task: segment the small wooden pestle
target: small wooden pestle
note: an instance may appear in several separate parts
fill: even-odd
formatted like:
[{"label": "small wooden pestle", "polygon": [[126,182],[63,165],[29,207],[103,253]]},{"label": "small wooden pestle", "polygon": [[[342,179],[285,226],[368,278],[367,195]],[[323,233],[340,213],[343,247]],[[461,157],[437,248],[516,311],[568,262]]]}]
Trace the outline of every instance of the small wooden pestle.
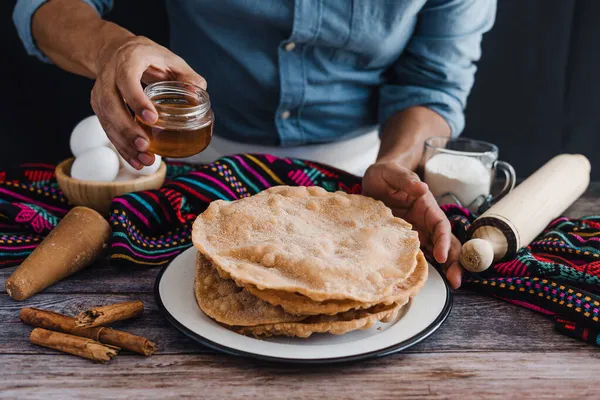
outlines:
[{"label": "small wooden pestle", "polygon": [[76,207],[71,210],[14,272],[6,281],[5,288],[9,296],[15,300],[22,301],[70,275],[92,264],[103,252],[109,241],[111,232],[109,224],[100,214],[93,210],[85,207]]}]

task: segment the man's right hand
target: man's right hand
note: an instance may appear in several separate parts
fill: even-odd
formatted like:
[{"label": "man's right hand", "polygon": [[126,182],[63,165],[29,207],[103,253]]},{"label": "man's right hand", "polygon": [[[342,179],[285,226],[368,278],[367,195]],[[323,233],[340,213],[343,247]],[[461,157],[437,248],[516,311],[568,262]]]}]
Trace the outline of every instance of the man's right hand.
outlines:
[{"label": "man's right hand", "polygon": [[133,119],[125,104],[138,116],[149,124],[156,123],[157,113],[152,103],[144,93],[141,82],[148,84],[160,81],[171,80],[185,81],[206,88],[206,81],[199,75],[181,58],[162,46],[144,37],[130,36],[109,43],[102,48],[96,62],[96,81],[91,94],[91,105],[111,141],[124,159],[137,169],[154,162],[154,155],[148,152],[149,146],[148,138],[144,131]]},{"label": "man's right hand", "polygon": [[93,6],[80,0],[51,0],[41,5],[32,17],[31,30],[36,44],[45,55],[62,69],[97,80],[91,94],[91,105],[112,142],[123,158],[138,170],[144,165],[152,165],[155,156],[148,152],[149,142],[145,132],[135,122],[127,108],[126,104],[142,119],[151,124],[157,120],[156,109],[143,92],[142,83],[148,84],[165,80],[177,80],[192,83],[204,88],[207,82],[182,59],[167,49],[146,38],[138,36],[111,22],[103,20]]}]

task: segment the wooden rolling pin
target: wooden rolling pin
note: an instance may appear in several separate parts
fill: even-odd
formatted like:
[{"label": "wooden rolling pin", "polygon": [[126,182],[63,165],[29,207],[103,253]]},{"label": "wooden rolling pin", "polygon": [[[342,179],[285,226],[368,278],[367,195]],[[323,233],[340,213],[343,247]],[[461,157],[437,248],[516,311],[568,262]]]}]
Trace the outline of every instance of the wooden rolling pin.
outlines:
[{"label": "wooden rolling pin", "polygon": [[584,193],[589,184],[591,167],[588,159],[584,155],[562,154],[554,157],[473,222],[469,231],[470,240],[462,246],[460,260],[463,267],[472,272],[481,272],[488,268],[492,263],[513,257],[520,248],[529,244],[554,219],[558,217]]}]

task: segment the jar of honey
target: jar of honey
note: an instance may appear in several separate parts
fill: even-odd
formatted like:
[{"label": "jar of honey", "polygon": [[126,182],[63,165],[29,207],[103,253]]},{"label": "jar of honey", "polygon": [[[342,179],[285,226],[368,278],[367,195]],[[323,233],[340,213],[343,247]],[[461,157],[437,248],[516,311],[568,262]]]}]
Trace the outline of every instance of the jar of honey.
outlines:
[{"label": "jar of honey", "polygon": [[151,126],[136,115],[136,121],[148,135],[150,146],[148,151],[165,157],[180,158],[191,156],[203,151],[209,144],[212,138],[214,117],[208,93],[198,86],[189,83],[173,81],[156,82],[146,87],[144,91],[147,96],[152,102],[158,114],[158,120]]}]

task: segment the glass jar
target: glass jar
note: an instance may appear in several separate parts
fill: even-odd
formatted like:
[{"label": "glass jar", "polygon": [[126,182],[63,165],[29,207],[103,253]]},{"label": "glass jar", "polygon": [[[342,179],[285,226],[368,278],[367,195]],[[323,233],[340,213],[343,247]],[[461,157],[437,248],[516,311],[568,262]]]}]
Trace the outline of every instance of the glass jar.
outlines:
[{"label": "glass jar", "polygon": [[[486,142],[465,138],[431,137],[425,141],[424,151],[421,164],[425,182],[440,205],[447,204],[458,204],[468,208],[474,212],[480,212],[495,202],[499,200],[514,188],[516,181],[515,171],[511,165],[503,161],[498,160],[499,151],[496,145]],[[499,171],[505,176],[502,191],[492,196],[490,193]]]},{"label": "glass jar", "polygon": [[149,151],[165,157],[180,158],[191,156],[201,152],[208,146],[212,138],[214,117],[208,93],[198,86],[189,83],[173,81],[165,81],[152,84],[146,87],[144,91],[146,95],[152,102],[158,114],[158,120],[151,126],[136,115],[136,121],[144,130],[148,136],[150,144]]}]

